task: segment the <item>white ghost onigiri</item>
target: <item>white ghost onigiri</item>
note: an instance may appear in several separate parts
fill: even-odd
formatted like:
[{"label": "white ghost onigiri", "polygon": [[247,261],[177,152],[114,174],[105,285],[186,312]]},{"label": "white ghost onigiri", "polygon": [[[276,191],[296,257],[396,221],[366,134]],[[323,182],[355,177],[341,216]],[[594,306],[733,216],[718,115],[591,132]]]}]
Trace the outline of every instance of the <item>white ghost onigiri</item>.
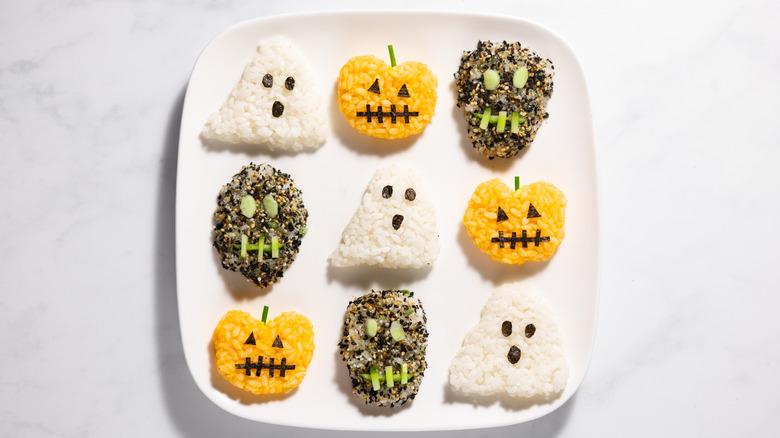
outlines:
[{"label": "white ghost onigiri", "polygon": [[298,151],[317,148],[327,141],[330,130],[320,94],[310,69],[295,47],[287,39],[276,37],[259,44],[256,55],[244,69],[243,75],[219,110],[209,117],[202,131],[203,137],[231,143],[263,144],[270,150]]},{"label": "white ghost onigiri", "polygon": [[369,265],[390,268],[420,268],[431,265],[438,257],[440,247],[435,210],[430,200],[421,176],[417,171],[395,165],[390,165],[376,171],[369,183],[358,209],[344,230],[340,244],[328,259],[332,266],[345,267],[359,265]]},{"label": "white ghost onigiri", "polygon": [[561,336],[554,312],[542,295],[530,286],[514,283],[500,286],[493,293],[481,311],[479,323],[467,333],[450,366],[449,381],[453,388],[463,393],[481,396],[503,393],[513,397],[529,398],[536,396],[547,398],[562,392],[567,384],[569,373],[569,366],[564,353]]}]

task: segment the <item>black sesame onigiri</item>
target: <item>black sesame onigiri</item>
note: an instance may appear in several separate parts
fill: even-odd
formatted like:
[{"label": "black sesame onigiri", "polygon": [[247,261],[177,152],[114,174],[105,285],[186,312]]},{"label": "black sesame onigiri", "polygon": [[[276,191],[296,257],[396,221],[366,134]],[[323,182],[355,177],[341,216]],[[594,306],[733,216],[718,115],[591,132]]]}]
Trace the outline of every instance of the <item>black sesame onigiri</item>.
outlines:
[{"label": "black sesame onigiri", "polygon": [[457,87],[456,105],[465,111],[467,134],[475,149],[488,158],[508,158],[514,156],[531,143],[544,119],[548,118],[547,103],[552,94],[554,69],[552,61],[541,57],[527,47],[523,47],[519,42],[493,43],[489,41],[479,41],[475,50],[462,54],[459,70],[454,74]]},{"label": "black sesame onigiri", "polygon": [[222,266],[226,269],[239,272],[251,282],[260,287],[266,287],[279,279],[294,260],[307,229],[308,212],[303,203],[301,192],[295,185],[290,175],[280,171],[268,164],[256,164],[250,163],[222,187],[217,198],[217,207],[214,214],[215,224],[214,246],[222,258]]},{"label": "black sesame onigiri", "polygon": [[428,334],[426,326],[427,319],[422,305],[412,292],[405,290],[383,290],[370,292],[350,302],[346,312],[341,340],[338,344],[344,361],[348,368],[354,394],[367,403],[381,406],[398,407],[415,398],[418,392],[427,364],[425,357]]}]

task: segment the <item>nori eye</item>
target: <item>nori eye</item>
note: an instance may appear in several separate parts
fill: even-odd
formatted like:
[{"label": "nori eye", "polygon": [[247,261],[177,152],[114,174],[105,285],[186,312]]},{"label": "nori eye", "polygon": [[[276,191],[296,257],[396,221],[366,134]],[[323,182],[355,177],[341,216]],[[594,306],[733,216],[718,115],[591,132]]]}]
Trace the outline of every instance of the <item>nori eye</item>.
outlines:
[{"label": "nori eye", "polygon": [[280,335],[277,335],[272,345],[272,347],[277,348],[284,348],[283,345],[283,344],[280,338]]},{"label": "nori eye", "polygon": [[529,210],[527,216],[528,219],[541,217],[541,215],[538,211],[533,205],[534,204],[529,204]]},{"label": "nori eye", "polygon": [[399,91],[397,95],[397,97],[410,97],[406,84],[403,84]]},{"label": "nori eye", "polygon": [[244,343],[246,345],[256,345],[256,342],[254,336],[252,331],[247,339]]},{"label": "nori eye", "polygon": [[268,88],[272,87],[273,83],[273,76],[270,74],[265,74],[262,80],[262,85],[267,88]]},{"label": "nori eye", "polygon": [[286,89],[291,91],[294,89],[295,85],[295,79],[291,76],[289,77],[287,77],[285,81],[285,87]]},{"label": "nori eye", "polygon": [[509,337],[512,333],[512,325],[511,321],[504,321],[501,328],[502,334],[505,337]]},{"label": "nori eye", "polygon": [[393,189],[392,185],[386,185],[382,190],[382,197],[386,199],[390,198],[391,197],[393,193]]},{"label": "nori eye", "polygon": [[530,338],[531,337],[535,334],[536,328],[533,324],[527,324],[525,328],[525,334],[526,338]]},{"label": "nori eye", "polygon": [[507,215],[503,209],[499,206],[498,209],[497,213],[497,217],[496,222],[499,222],[504,221],[509,219]]},{"label": "nori eye", "polygon": [[414,201],[416,198],[416,193],[414,189],[412,188],[407,188],[405,192],[405,198],[409,201]]},{"label": "nori eye", "polygon": [[367,91],[377,94],[380,94],[380,85],[379,87],[378,77]]}]

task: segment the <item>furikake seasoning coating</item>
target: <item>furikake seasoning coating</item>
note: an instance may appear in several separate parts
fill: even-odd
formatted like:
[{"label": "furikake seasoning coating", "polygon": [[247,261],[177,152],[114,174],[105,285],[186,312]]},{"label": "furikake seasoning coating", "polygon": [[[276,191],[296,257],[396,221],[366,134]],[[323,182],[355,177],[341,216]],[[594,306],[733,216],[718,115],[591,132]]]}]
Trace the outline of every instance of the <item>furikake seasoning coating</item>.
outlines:
[{"label": "furikake seasoning coating", "polygon": [[215,224],[214,246],[222,258],[222,266],[226,269],[239,272],[258,286],[265,287],[273,283],[284,274],[298,252],[302,238],[307,231],[306,225],[308,213],[303,203],[301,192],[295,185],[289,174],[284,173],[267,164],[250,164],[242,168],[220,191],[217,200],[218,204],[214,214]]},{"label": "furikake seasoning coating", "polygon": [[350,302],[345,315],[342,337],[338,345],[344,361],[348,368],[354,394],[368,404],[392,407],[400,406],[416,397],[427,365],[425,357],[428,334],[424,309],[414,293],[407,290],[383,290],[370,292]]},{"label": "furikake seasoning coating", "polygon": [[552,94],[554,69],[552,61],[541,57],[518,42],[504,42],[497,44],[479,41],[476,50],[463,53],[459,69],[454,75],[457,87],[456,105],[465,111],[467,134],[475,149],[490,159],[497,157],[505,158],[512,157],[532,142],[543,120],[548,117],[547,103]]}]

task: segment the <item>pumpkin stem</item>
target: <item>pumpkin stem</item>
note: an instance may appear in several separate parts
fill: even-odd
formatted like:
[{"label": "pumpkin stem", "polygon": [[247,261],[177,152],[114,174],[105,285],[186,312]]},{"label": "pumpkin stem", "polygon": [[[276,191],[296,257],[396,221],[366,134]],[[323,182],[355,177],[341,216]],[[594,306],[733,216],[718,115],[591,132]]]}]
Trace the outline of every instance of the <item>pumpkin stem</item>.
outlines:
[{"label": "pumpkin stem", "polygon": [[268,306],[264,306],[262,316],[262,322],[265,323],[267,322],[267,319],[269,308]]},{"label": "pumpkin stem", "polygon": [[515,176],[514,180],[515,186],[515,191],[519,190],[520,186],[520,180],[519,176]]},{"label": "pumpkin stem", "polygon": [[388,45],[388,49],[390,58],[391,65],[392,67],[396,67],[396,59],[394,53],[393,47],[392,45]]}]

